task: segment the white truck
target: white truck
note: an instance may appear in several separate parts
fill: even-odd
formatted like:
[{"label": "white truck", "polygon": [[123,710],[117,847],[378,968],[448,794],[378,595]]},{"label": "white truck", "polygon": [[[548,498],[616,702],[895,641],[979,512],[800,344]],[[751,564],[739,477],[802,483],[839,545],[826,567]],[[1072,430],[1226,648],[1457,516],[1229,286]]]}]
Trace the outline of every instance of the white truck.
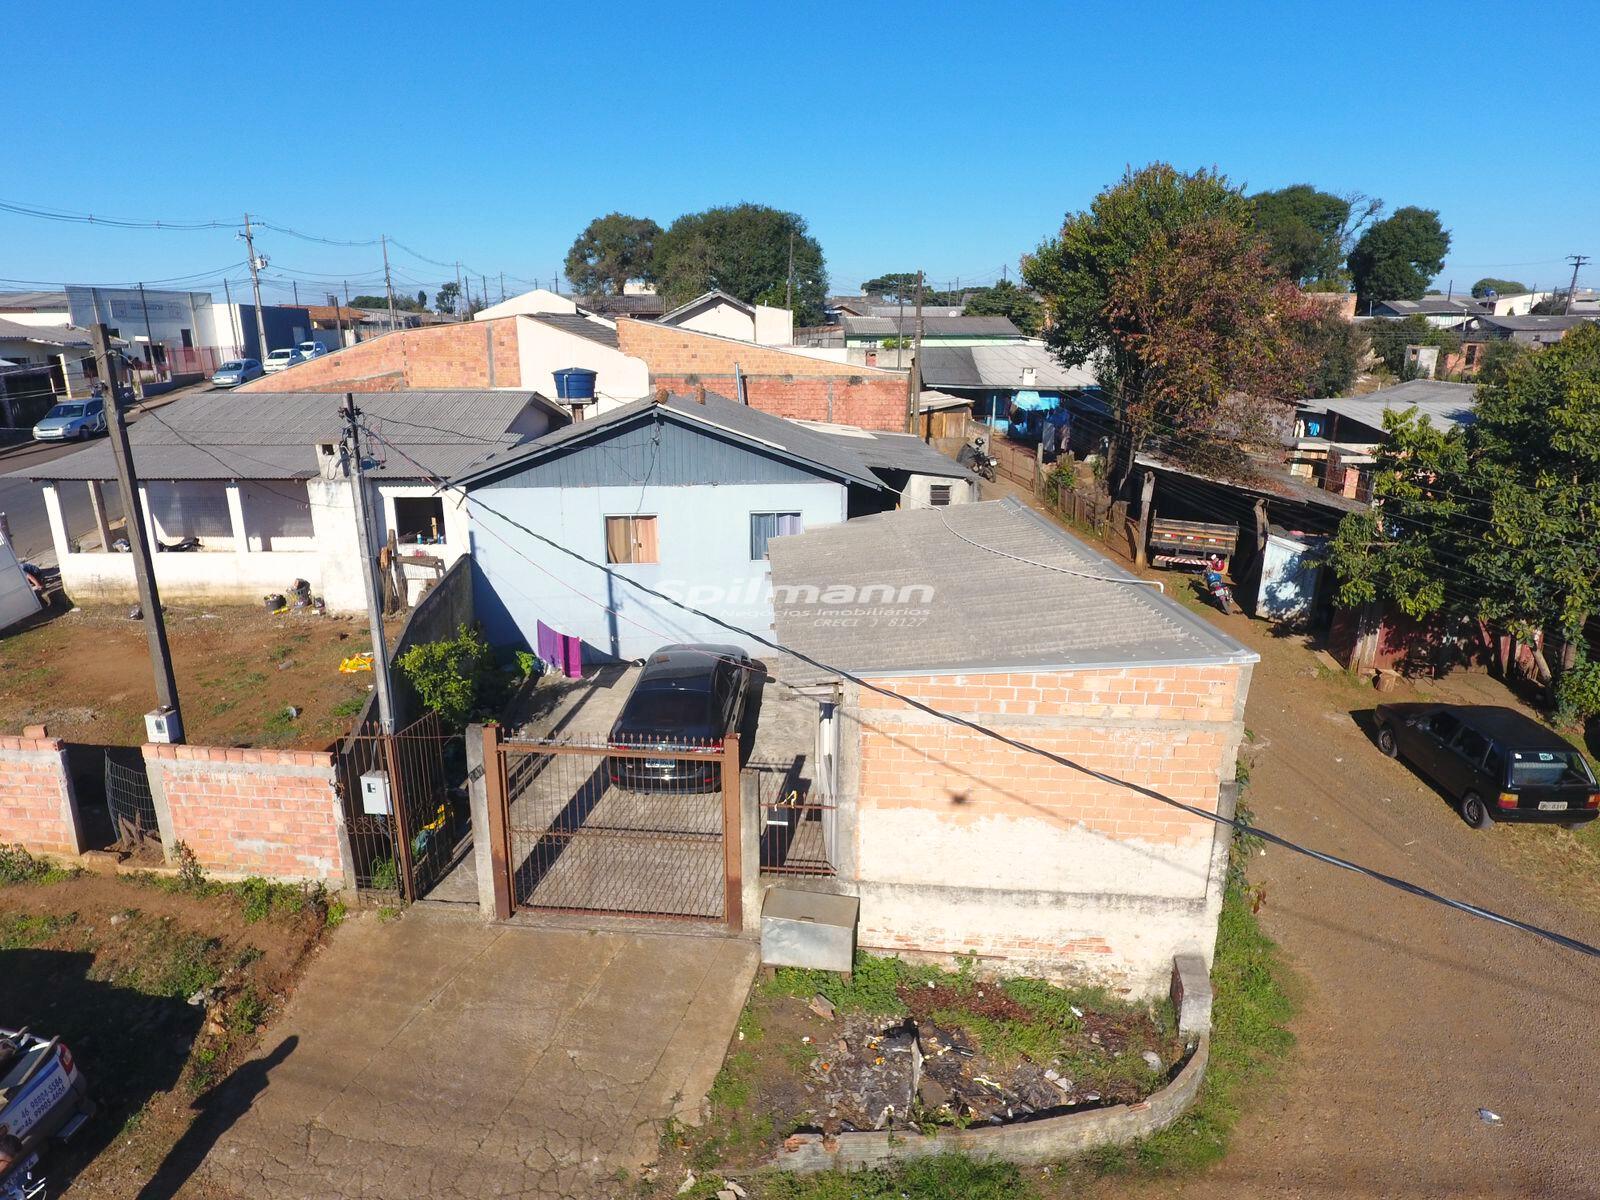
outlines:
[{"label": "white truck", "polygon": [[93,1116],[96,1107],[89,1097],[87,1081],[78,1070],[68,1047],[58,1038],[41,1038],[27,1029],[14,1030],[0,1027],[0,1133],[14,1135],[23,1145],[20,1159],[0,1169],[0,1200],[43,1192],[37,1169],[39,1151],[51,1140],[67,1140]]}]

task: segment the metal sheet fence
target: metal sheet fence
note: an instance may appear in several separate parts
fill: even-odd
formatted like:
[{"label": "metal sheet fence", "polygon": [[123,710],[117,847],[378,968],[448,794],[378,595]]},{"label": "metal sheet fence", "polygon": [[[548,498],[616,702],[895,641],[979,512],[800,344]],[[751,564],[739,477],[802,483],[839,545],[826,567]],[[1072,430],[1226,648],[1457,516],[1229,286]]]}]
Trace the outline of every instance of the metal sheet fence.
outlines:
[{"label": "metal sheet fence", "polygon": [[724,788],[724,775],[738,770],[738,739],[729,737],[726,743],[626,744],[601,740],[513,741],[503,742],[506,863],[512,902],[523,908],[639,916],[735,920],[737,913],[738,788]]}]

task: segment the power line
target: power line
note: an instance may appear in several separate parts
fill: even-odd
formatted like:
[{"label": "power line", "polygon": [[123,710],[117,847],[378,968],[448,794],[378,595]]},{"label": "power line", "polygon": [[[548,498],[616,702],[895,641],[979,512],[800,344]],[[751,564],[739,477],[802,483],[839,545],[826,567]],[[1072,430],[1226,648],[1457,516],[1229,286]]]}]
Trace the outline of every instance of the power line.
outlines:
[{"label": "power line", "polygon": [[874,683],[858,675],[704,611],[617,572],[533,530],[475,497],[461,485],[452,485],[409,456],[400,447],[384,442],[441,490],[454,487],[469,505],[476,505],[518,531],[616,581],[699,618],[878,695],[1011,748],[1038,757],[1111,786],[1122,788],[1193,816],[1263,840],[1280,847],[1462,913],[1515,929],[1584,955],[1600,960],[1600,947],[1440,893],[1342,857],[1308,847],[1253,824],[1220,815],[1176,799],[1154,789],[1115,776],[1014,737],[972,719],[940,710],[922,701]]}]

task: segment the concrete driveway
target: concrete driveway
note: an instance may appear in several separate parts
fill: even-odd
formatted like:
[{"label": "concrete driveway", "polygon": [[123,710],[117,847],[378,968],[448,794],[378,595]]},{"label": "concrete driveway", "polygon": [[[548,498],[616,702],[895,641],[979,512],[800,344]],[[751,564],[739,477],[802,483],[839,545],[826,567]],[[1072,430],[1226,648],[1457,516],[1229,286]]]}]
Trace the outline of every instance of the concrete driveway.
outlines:
[{"label": "concrete driveway", "polygon": [[695,1120],[734,1030],[759,958],[752,942],[706,936],[491,926],[422,906],[387,924],[370,914],[343,927],[311,967],[286,1012],[266,1036],[249,1107],[215,1138],[183,1194],[315,1200],[412,1197],[589,1197],[609,1195],[655,1156],[664,1119]]}]

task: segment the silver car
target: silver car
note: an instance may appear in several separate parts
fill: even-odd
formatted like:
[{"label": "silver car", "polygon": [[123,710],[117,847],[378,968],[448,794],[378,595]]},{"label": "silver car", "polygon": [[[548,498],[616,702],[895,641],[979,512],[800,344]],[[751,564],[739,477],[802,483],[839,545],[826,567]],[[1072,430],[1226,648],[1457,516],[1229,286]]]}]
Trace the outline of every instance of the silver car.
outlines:
[{"label": "silver car", "polygon": [[305,355],[296,347],[273,349],[268,355],[263,364],[264,371],[268,373],[275,373],[306,361]]},{"label": "silver car", "polygon": [[235,386],[259,377],[263,374],[262,366],[257,360],[247,358],[231,360],[223,363],[213,375],[211,381],[214,386],[223,387]]},{"label": "silver car", "polygon": [[327,348],[319,342],[313,340],[299,343],[297,347],[304,358],[308,360],[328,354]]},{"label": "silver car", "polygon": [[81,401],[69,401],[56,404],[32,429],[33,437],[38,440],[86,440],[100,433],[106,432],[108,427],[103,400],[98,397]]}]

